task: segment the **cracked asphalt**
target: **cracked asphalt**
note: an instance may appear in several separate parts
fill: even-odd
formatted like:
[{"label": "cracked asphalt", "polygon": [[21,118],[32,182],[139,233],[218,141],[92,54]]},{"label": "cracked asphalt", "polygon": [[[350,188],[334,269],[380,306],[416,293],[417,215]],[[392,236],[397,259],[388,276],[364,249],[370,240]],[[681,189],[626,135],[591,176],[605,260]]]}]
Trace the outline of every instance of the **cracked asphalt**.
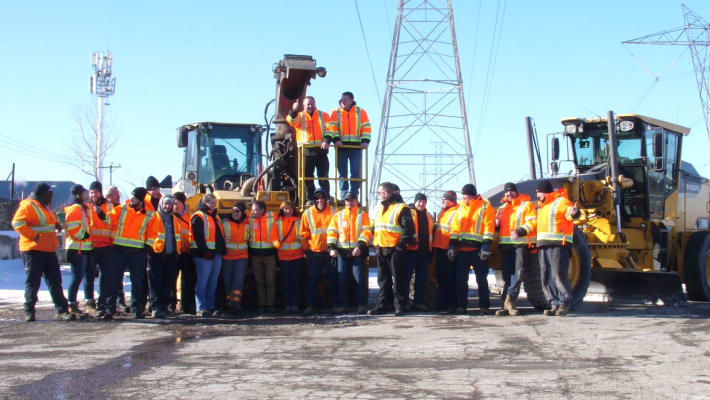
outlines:
[{"label": "cracked asphalt", "polygon": [[353,315],[307,317],[278,315],[225,320],[180,317],[172,320],[52,322],[53,310],[46,305],[38,312],[38,323],[22,323],[21,305],[0,305],[0,398],[114,399],[139,398],[168,399],[260,398],[510,398],[579,399],[668,398],[701,399],[710,397],[710,304],[690,303],[677,307],[630,304],[588,303],[566,318],[542,316],[531,308],[524,308],[521,317],[467,316],[442,316],[432,313],[374,317]]}]

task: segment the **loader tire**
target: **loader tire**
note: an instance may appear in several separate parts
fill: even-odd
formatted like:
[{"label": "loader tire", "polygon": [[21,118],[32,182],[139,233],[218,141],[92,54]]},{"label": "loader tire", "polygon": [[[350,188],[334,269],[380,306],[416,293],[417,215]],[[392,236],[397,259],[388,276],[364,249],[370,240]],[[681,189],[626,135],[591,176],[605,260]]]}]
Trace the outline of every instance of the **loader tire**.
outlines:
[{"label": "loader tire", "polygon": [[710,266],[710,232],[697,232],[691,235],[687,242],[686,247],[684,261],[684,278],[687,292],[689,300],[702,301],[706,301],[710,300],[710,276],[709,272]]},{"label": "loader tire", "polygon": [[[582,303],[590,284],[591,278],[591,262],[589,246],[585,235],[575,226],[573,234],[573,245],[571,250],[569,275],[572,297],[570,305],[573,310]],[[524,288],[530,302],[536,309],[540,310],[549,309],[550,306],[544,294],[542,282],[542,277],[538,257],[533,257],[534,259],[526,270],[524,280]]]}]

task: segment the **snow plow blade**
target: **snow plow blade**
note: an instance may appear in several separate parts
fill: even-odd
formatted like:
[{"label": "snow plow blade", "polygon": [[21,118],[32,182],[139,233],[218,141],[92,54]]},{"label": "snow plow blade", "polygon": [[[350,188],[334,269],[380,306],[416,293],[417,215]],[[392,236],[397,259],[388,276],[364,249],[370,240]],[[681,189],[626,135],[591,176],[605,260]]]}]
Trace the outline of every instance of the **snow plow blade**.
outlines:
[{"label": "snow plow blade", "polygon": [[592,280],[602,286],[602,289],[593,291],[599,291],[603,294],[609,297],[612,301],[621,297],[641,297],[648,301],[655,303],[659,300],[662,300],[664,304],[675,305],[682,303],[686,301],[680,277],[674,272],[669,272],[626,270],[615,270],[594,268],[592,272]]}]

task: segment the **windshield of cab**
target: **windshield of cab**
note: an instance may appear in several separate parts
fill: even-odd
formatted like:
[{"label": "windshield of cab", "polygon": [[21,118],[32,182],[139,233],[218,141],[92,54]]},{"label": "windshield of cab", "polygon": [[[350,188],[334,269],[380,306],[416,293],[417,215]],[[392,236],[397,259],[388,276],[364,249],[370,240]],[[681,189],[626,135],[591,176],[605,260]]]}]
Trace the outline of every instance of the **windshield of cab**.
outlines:
[{"label": "windshield of cab", "polygon": [[211,182],[227,177],[233,177],[244,174],[254,175],[258,161],[256,135],[250,132],[249,126],[235,126],[211,125],[213,129],[205,129],[200,132],[199,139],[199,182]]},{"label": "windshield of cab", "polygon": [[[584,131],[577,134],[571,138],[574,148],[575,160],[577,165],[580,170],[585,170],[608,161],[609,154],[608,133],[606,126],[585,126]],[[642,162],[642,139],[640,134],[633,130],[625,132],[617,131],[618,153],[619,164],[633,164]]]}]

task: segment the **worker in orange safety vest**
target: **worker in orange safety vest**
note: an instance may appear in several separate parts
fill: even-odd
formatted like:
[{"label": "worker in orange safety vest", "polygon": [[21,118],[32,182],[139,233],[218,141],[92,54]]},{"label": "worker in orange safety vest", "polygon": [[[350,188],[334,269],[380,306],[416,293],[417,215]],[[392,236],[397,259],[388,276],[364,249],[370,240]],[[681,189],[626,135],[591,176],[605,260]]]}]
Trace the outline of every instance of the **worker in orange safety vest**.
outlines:
[{"label": "worker in orange safety vest", "polygon": [[433,244],[434,258],[436,266],[436,276],[439,289],[437,303],[437,307],[442,314],[448,314],[452,308],[455,309],[455,295],[454,288],[449,286],[449,281],[448,276],[453,273],[455,266],[453,260],[448,257],[448,252],[451,241],[451,228],[458,209],[456,191],[448,190],[442,195],[442,208],[439,212],[437,222],[434,228],[433,238]]},{"label": "worker in orange safety vest", "polygon": [[282,202],[275,222],[272,228],[271,239],[274,246],[277,250],[278,260],[282,276],[282,293],[286,312],[291,314],[299,312],[301,281],[301,271],[305,264],[304,242],[300,232],[301,221],[294,204],[287,200]]},{"label": "worker in orange safety vest", "polygon": [[344,145],[357,146],[361,148],[337,148],[337,167],[339,178],[344,178],[340,182],[339,191],[343,193],[349,190],[358,198],[361,182],[357,181],[348,181],[348,163],[350,170],[350,179],[361,179],[362,155],[363,151],[367,151],[371,138],[371,125],[366,111],[357,105],[352,92],[347,91],[342,93],[338,108],[332,111],[331,118],[331,129],[336,148]]},{"label": "worker in orange safety vest", "polygon": [[[434,218],[427,210],[427,196],[423,193],[417,193],[414,198],[414,202],[411,213],[415,229],[416,239],[416,244],[408,246],[408,277],[407,282],[410,282],[413,273],[415,277],[414,288],[414,295],[412,309],[415,311],[427,311],[428,309],[424,303],[424,296],[429,276],[428,266],[431,264],[432,258],[434,223]],[[405,297],[409,299],[409,293]]]},{"label": "worker in orange safety vest", "polygon": [[83,314],[77,303],[77,295],[81,281],[84,280],[84,297],[88,305],[92,305],[92,311],[96,311],[94,299],[94,279],[93,266],[89,268],[90,257],[92,249],[91,227],[91,213],[88,203],[88,191],[81,185],[74,185],[71,190],[72,196],[72,203],[65,207],[65,225],[66,239],[65,243],[66,255],[71,267],[71,279],[68,289],[69,312]]},{"label": "worker in orange safety vest", "polygon": [[167,309],[172,302],[171,290],[175,283],[177,258],[181,250],[181,231],[177,216],[173,214],[174,200],[172,196],[161,196],[158,211],[152,214],[156,231],[156,236],[147,242],[151,246],[148,252],[148,265],[149,299],[153,317],[158,319],[168,317],[172,313]]},{"label": "worker in orange safety vest", "polygon": [[315,312],[320,295],[319,290],[319,282],[324,269],[326,269],[332,290],[334,305],[339,303],[337,267],[335,260],[328,256],[327,231],[332,217],[335,213],[335,208],[327,203],[327,194],[322,190],[318,189],[314,193],[315,204],[305,210],[301,218],[301,235],[304,241],[304,248],[306,256],[307,270],[308,305],[303,314],[309,315]]},{"label": "worker in orange safety vest", "polygon": [[[176,274],[174,282],[171,286],[172,294],[172,303],[169,307],[169,311],[179,312],[192,315],[196,313],[196,298],[195,294],[196,276],[196,267],[192,256],[190,239],[191,235],[191,217],[186,205],[187,198],[184,192],[173,192],[173,214],[177,217],[180,233],[180,239],[178,255],[176,266]],[[178,302],[177,283],[178,275],[180,278],[180,302],[178,310]]]},{"label": "worker in orange safety vest", "polygon": [[[102,185],[99,181],[93,181],[89,187],[89,208],[91,212],[91,220],[90,224],[93,250],[92,251],[87,270],[92,270],[99,278],[99,294],[97,304],[93,304],[94,308],[100,313],[105,307],[105,293],[106,281],[106,277],[111,275],[108,271],[112,264],[112,243],[110,222],[108,217],[113,205],[104,197]],[[87,310],[93,312],[91,304],[87,304]]]}]

